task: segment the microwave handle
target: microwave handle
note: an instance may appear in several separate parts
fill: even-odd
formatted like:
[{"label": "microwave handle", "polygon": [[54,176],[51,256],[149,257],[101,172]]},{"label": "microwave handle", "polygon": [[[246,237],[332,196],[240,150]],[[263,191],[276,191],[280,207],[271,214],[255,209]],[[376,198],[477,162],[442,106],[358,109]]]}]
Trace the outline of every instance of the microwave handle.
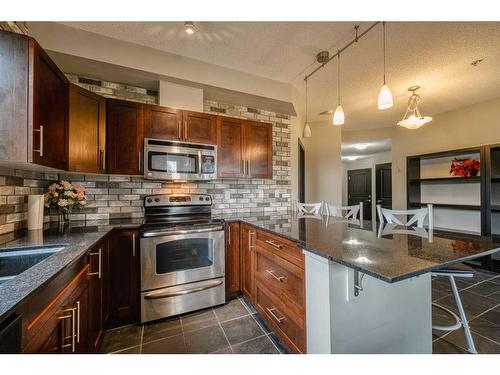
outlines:
[{"label": "microwave handle", "polygon": [[200,179],[202,175],[202,155],[201,151],[198,151],[198,156],[199,170],[199,174],[198,172]]}]

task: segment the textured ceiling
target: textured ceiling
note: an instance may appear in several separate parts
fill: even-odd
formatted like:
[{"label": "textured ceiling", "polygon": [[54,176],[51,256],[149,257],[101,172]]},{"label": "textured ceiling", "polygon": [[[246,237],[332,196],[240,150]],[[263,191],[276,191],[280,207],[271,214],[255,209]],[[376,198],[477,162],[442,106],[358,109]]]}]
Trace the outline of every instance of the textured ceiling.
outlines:
[{"label": "textured ceiling", "polygon": [[[402,117],[407,103],[409,86],[417,84],[423,88],[418,92],[422,96],[421,111],[426,115],[433,115],[497,97],[500,93],[500,23],[392,22],[387,24],[387,81],[393,92],[395,105],[392,109],[381,111],[376,109],[377,94],[382,80],[382,41],[381,25],[375,28],[342,55],[341,64],[342,103],[346,114],[346,123],[344,128],[348,130],[392,126]],[[196,23],[198,30],[194,35],[187,35],[184,31],[182,22],[67,22],[66,25],[238,70],[294,84],[303,90],[302,74],[315,68],[314,57],[321,48],[333,51],[341,47],[354,36],[353,29],[356,22],[204,22]],[[332,61],[311,79],[309,85],[309,119],[314,120],[325,119],[317,113],[336,106],[336,61]],[[481,58],[486,59],[476,67],[471,66],[472,61]],[[371,23],[361,23],[360,32]]]}]

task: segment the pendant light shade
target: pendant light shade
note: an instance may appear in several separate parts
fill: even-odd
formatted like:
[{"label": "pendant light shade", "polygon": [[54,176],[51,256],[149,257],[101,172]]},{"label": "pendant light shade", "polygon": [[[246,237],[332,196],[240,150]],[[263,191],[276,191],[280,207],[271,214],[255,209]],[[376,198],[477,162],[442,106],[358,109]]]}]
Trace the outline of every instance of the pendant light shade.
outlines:
[{"label": "pendant light shade", "polygon": [[336,125],[343,125],[345,120],[345,117],[342,105],[339,104],[336,109],[333,116],[333,124]]},{"label": "pendant light shade", "polygon": [[392,93],[390,89],[386,83],[384,83],[381,88],[379,93],[378,100],[378,109],[382,110],[385,109],[391,108],[393,105],[393,98]]},{"label": "pendant light shade", "polygon": [[345,117],[343,108],[341,104],[340,89],[340,49],[337,54],[338,64],[337,85],[338,101],[338,105],[333,115],[333,124],[336,125],[343,125],[345,121]]},{"label": "pendant light shade", "polygon": [[303,138],[310,138],[312,135],[312,133],[307,119],[308,115],[308,100],[307,79],[305,79],[306,100],[305,111],[305,124],[303,130]]},{"label": "pendant light shade", "polygon": [[393,98],[392,93],[390,89],[386,83],[386,45],[385,26],[385,22],[382,23],[383,29],[383,84],[380,90],[378,98],[378,109],[382,110],[390,108],[393,106]]},{"label": "pendant light shade", "polygon": [[397,123],[400,126],[404,127],[408,129],[417,129],[429,122],[432,121],[432,117],[422,116],[418,108],[418,104],[420,100],[420,96],[414,92],[420,88],[419,86],[413,86],[407,89],[412,93],[408,102],[408,106],[404,116],[402,120]]}]

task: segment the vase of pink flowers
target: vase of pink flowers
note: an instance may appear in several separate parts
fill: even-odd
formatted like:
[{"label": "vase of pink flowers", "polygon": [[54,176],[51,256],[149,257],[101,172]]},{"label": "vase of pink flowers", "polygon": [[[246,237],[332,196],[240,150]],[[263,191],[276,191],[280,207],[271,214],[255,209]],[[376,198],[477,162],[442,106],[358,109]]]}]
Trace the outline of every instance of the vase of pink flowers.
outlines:
[{"label": "vase of pink flowers", "polygon": [[56,207],[59,214],[59,223],[69,222],[69,217],[74,207],[84,207],[86,203],[86,196],[85,187],[78,185],[74,185],[70,182],[62,179],[61,181],[50,185],[44,196],[45,204],[46,207]]}]

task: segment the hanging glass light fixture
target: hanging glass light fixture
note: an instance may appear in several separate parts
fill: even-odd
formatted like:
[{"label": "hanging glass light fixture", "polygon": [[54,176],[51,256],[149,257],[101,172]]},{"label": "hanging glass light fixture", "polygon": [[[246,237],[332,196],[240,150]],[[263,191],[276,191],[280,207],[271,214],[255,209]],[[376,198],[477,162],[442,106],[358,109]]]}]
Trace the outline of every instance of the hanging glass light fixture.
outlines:
[{"label": "hanging glass light fixture", "polygon": [[420,96],[415,93],[421,86],[412,86],[407,89],[412,93],[409,99],[407,109],[404,116],[402,120],[397,123],[400,126],[404,127],[408,129],[417,129],[429,122],[432,121],[432,117],[422,116],[418,108],[418,104],[420,100]]},{"label": "hanging glass light fixture", "polygon": [[378,109],[382,110],[385,109],[393,107],[393,98],[392,93],[390,89],[386,83],[386,45],[385,26],[385,22],[383,22],[383,73],[384,71],[383,78],[383,84],[380,90],[378,98]]},{"label": "hanging glass light fixture", "polygon": [[345,117],[342,105],[341,106],[340,95],[340,50],[339,50],[337,55],[338,61],[338,67],[337,82],[338,104],[333,116],[333,124],[336,125],[343,125],[345,121]]},{"label": "hanging glass light fixture", "polygon": [[303,130],[303,138],[310,138],[312,135],[310,127],[307,120],[308,116],[308,96],[307,83],[307,79],[306,77],[305,82],[306,97],[305,114],[305,124]]}]

